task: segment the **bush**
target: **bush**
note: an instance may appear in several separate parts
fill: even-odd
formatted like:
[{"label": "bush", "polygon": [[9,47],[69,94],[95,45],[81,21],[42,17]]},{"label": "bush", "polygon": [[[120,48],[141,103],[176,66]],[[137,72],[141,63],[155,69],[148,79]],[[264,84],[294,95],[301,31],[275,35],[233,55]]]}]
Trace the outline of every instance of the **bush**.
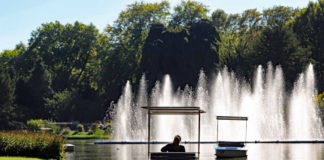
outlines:
[{"label": "bush", "polygon": [[78,124],[77,127],[77,131],[80,132],[84,132],[84,126],[82,124]]},{"label": "bush", "polygon": [[320,107],[324,107],[324,92],[322,92],[322,93],[316,96],[316,101],[319,105]]},{"label": "bush", "polygon": [[64,127],[66,128],[63,128],[60,134],[61,135],[69,135],[69,134],[71,131],[72,130],[68,127]]},{"label": "bush", "polygon": [[0,132],[0,155],[5,156],[14,156],[35,157],[49,159],[62,159],[64,154],[63,147],[64,142],[62,137],[52,134],[37,132],[10,131],[12,132]]},{"label": "bush", "polygon": [[60,128],[55,124],[51,121],[39,119],[32,119],[27,121],[27,128],[32,131],[40,131],[42,127],[43,128],[51,128],[52,132],[56,134],[59,134],[60,130]]},{"label": "bush", "polygon": [[27,126],[29,130],[36,131],[40,131],[40,129],[45,127],[45,122],[46,124],[45,120],[37,119],[32,119],[27,121]]},{"label": "bush", "polygon": [[52,122],[53,121],[45,121],[45,126],[43,127],[50,128],[51,128],[53,133],[58,134],[60,133],[60,127]]},{"label": "bush", "polygon": [[92,123],[91,127],[90,128],[93,133],[96,133],[99,129],[99,124],[97,123]]},{"label": "bush", "polygon": [[80,132],[77,131],[74,131],[73,130],[72,135],[76,135]]}]

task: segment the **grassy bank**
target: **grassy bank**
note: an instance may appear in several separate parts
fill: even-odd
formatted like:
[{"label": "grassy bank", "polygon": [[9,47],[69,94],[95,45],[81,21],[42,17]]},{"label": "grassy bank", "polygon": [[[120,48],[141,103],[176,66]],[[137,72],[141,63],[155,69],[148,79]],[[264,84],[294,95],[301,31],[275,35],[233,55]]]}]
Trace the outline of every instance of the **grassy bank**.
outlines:
[{"label": "grassy bank", "polygon": [[70,139],[104,139],[111,138],[111,134],[106,132],[107,131],[102,130],[98,130],[94,132],[75,132],[77,131],[73,132],[73,131],[68,134],[69,135],[64,136],[65,138]]},{"label": "grassy bank", "polygon": [[23,157],[12,157],[0,156],[0,160],[43,160],[39,158],[35,158]]},{"label": "grassy bank", "polygon": [[5,156],[14,156],[33,157],[49,159],[62,159],[64,151],[63,150],[63,138],[57,135],[45,133],[36,132],[18,131],[12,131],[8,132],[0,132],[0,155]]}]

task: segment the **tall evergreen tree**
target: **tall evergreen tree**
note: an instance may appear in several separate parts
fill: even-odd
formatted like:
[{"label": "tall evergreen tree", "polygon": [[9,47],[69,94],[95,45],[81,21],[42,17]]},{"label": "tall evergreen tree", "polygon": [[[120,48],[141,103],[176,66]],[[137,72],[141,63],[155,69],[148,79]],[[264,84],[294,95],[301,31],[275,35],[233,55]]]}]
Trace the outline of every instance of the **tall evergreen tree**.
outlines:
[{"label": "tall evergreen tree", "polygon": [[14,96],[15,88],[15,84],[13,79],[10,75],[8,71],[4,66],[0,65],[0,112],[0,130],[6,129],[13,128],[15,127],[13,123],[16,117],[15,111],[16,107],[15,103],[15,94]]}]

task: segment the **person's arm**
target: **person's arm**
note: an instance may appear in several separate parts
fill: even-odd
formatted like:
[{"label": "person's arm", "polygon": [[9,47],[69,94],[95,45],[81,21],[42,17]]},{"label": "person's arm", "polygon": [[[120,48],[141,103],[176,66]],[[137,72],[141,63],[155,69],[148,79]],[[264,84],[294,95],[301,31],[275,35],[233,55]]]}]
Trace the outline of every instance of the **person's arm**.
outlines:
[{"label": "person's arm", "polygon": [[186,152],[185,149],[185,147],[183,146],[181,146],[181,150],[182,152]]},{"label": "person's arm", "polygon": [[169,147],[169,144],[165,145],[165,146],[161,148],[161,152],[167,152]]}]

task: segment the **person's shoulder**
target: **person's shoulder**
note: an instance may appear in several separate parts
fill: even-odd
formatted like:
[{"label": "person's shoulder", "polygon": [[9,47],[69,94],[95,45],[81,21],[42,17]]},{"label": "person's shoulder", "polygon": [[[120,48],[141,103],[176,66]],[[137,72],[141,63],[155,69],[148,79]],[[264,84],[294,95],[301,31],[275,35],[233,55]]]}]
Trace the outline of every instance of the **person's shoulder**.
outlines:
[{"label": "person's shoulder", "polygon": [[172,146],[174,144],[171,143],[169,143],[164,146]]}]

